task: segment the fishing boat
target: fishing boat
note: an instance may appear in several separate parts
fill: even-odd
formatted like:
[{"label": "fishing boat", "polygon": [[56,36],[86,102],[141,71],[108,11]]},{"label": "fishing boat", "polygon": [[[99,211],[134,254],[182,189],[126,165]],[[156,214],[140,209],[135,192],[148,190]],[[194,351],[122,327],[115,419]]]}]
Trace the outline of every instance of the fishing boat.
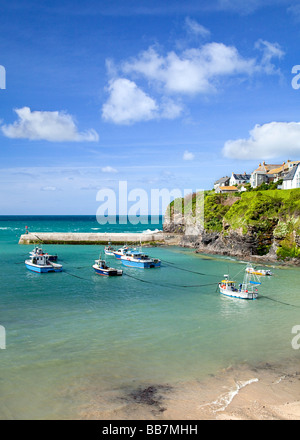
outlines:
[{"label": "fishing boat", "polygon": [[28,269],[34,272],[40,273],[57,272],[61,272],[62,270],[62,265],[60,264],[55,263],[49,260],[49,256],[45,254],[41,255],[34,255],[30,256],[30,259],[24,261],[27,268]]},{"label": "fishing boat", "polygon": [[29,253],[30,257],[35,256],[41,256],[43,255],[48,256],[48,260],[54,262],[56,262],[58,257],[56,256],[58,255],[51,255],[47,253],[44,252],[43,249],[37,246]]},{"label": "fishing boat", "polygon": [[273,274],[270,270],[266,269],[267,270],[262,269],[258,269],[254,268],[250,263],[246,268],[246,271],[247,273],[259,276],[272,276]]},{"label": "fishing boat", "polygon": [[105,260],[99,259],[97,260],[95,260],[95,264],[93,266],[94,269],[97,274],[104,276],[121,276],[123,273],[123,271],[118,269],[112,268],[107,266]]},{"label": "fishing boat", "polygon": [[109,241],[108,246],[105,247],[104,252],[106,255],[110,256],[114,256],[114,252],[116,252],[116,250],[112,247],[110,242]]},{"label": "fishing boat", "polygon": [[121,256],[121,261],[124,266],[140,268],[151,268],[160,267],[161,265],[161,260],[152,258],[145,254],[137,251],[130,251],[125,254],[126,255]]},{"label": "fishing boat", "polygon": [[244,278],[243,282],[237,287],[236,281],[230,280],[228,275],[224,275],[224,278],[220,284],[219,282],[219,289],[221,294],[232,297],[236,298],[252,300],[256,299],[258,296],[258,292],[257,285],[260,285],[261,283],[257,281],[253,281],[251,278],[252,274],[246,272]]},{"label": "fishing boat", "polygon": [[114,256],[118,259],[121,259],[122,256],[126,255],[126,253],[130,250],[127,245],[124,245],[124,246],[116,251],[113,252]]}]

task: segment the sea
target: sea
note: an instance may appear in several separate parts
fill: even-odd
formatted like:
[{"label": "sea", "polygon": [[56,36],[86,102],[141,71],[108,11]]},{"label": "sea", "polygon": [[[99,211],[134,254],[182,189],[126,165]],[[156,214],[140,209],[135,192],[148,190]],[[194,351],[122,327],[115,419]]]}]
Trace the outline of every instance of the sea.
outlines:
[{"label": "sea", "polygon": [[[64,271],[60,273],[38,274],[26,269],[24,262],[34,245],[19,245],[18,241],[27,226],[30,232],[86,232],[132,232],[143,233],[148,230],[162,230],[163,218],[133,225],[117,218],[116,224],[99,224],[94,216],[0,216],[0,324],[2,332],[0,355],[0,419],[70,419],[95,418],[101,419],[130,418],[143,417],[143,391],[203,381],[230,367],[245,364],[253,366],[264,364],[299,362],[300,351],[295,344],[295,326],[300,326],[300,268],[276,264],[266,265],[275,275],[261,278],[258,300],[248,301],[225,297],[218,292],[218,283],[226,273],[241,283],[247,262],[223,256],[198,254],[192,249],[168,246],[144,247],[143,251],[162,260],[162,268],[146,269],[125,268],[115,257],[107,257],[107,263],[113,267],[124,268],[124,276],[107,278],[95,275],[92,265],[103,251],[104,245],[42,245],[45,252],[57,254]],[[159,418],[164,412],[160,407],[160,414],[152,416]]]}]

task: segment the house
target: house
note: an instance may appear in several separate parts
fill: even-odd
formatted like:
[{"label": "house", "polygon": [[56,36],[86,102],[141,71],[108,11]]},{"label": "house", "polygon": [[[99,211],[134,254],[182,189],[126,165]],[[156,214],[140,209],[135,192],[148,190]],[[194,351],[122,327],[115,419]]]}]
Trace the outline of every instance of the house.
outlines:
[{"label": "house", "polygon": [[215,191],[215,192],[220,194],[227,193],[233,193],[237,191],[238,191],[237,187],[233,186],[223,186],[221,187],[222,186],[218,187]]},{"label": "house", "polygon": [[250,182],[251,175],[250,174],[246,174],[246,172],[242,173],[244,174],[238,174],[232,173],[229,184],[231,186],[245,184]]},{"label": "house", "polygon": [[230,178],[228,176],[224,176],[226,177],[223,177],[218,180],[214,183],[214,189],[217,190],[217,188],[227,186],[229,185]]},{"label": "house", "polygon": [[300,161],[292,161],[288,160],[286,164],[286,169],[288,172],[292,170],[291,169],[299,164],[300,164]]},{"label": "house", "polygon": [[250,179],[250,183],[253,188],[255,188],[259,186],[263,183],[267,183],[267,184],[275,179],[275,175],[271,173],[274,171],[278,172],[278,169],[282,167],[285,164],[266,164],[264,161],[262,164],[260,163],[258,168],[252,172]]},{"label": "house", "polygon": [[282,189],[291,189],[300,188],[300,163],[296,164],[298,165],[293,166],[288,174],[283,178],[283,182]]}]

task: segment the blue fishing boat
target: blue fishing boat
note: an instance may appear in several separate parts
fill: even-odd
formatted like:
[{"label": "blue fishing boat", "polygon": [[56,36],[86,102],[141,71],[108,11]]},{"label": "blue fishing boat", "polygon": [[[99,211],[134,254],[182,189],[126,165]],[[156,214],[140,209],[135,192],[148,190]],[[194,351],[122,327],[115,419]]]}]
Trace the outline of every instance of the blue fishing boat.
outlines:
[{"label": "blue fishing boat", "polygon": [[130,251],[125,254],[126,255],[121,256],[121,260],[123,265],[125,266],[139,268],[151,268],[160,267],[162,262],[158,259],[154,259],[143,253],[136,251]]},{"label": "blue fishing boat", "polygon": [[118,259],[121,259],[122,256],[126,255],[127,252],[129,252],[129,250],[128,246],[124,245],[124,246],[116,251],[113,252],[114,256]]},{"label": "blue fishing boat", "polygon": [[25,266],[30,270],[34,272],[40,273],[57,272],[61,272],[62,270],[62,265],[60,264],[55,263],[49,260],[49,256],[44,254],[45,255],[34,255],[30,256],[30,259],[26,260],[25,261]]},{"label": "blue fishing boat", "polygon": [[95,265],[94,263],[93,267],[95,271],[98,275],[107,276],[121,276],[123,273],[123,271],[119,269],[112,268],[107,266],[105,260],[99,259],[100,260],[95,260]]}]

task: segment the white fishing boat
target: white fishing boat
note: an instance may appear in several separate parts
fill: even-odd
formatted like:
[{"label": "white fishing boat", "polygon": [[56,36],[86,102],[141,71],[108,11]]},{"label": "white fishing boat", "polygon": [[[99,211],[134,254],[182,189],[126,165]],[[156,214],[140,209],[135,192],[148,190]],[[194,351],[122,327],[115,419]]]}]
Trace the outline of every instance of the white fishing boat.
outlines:
[{"label": "white fishing boat", "polygon": [[257,286],[261,284],[259,281],[255,281],[251,279],[252,275],[247,272],[246,271],[243,282],[237,286],[237,282],[230,280],[229,275],[224,275],[224,279],[219,283],[219,289],[221,294],[231,297],[250,300],[255,300],[258,296],[258,291]]},{"label": "white fishing boat", "polygon": [[106,247],[105,246],[104,253],[109,256],[113,256],[115,255],[114,253],[116,252],[116,248],[115,250],[111,245],[111,243],[110,241]]},{"label": "white fishing boat", "polygon": [[161,260],[160,260],[156,258],[151,258],[147,255],[138,251],[130,251],[125,254],[126,255],[121,256],[121,261],[124,266],[139,268],[151,268],[160,267],[161,265]]},{"label": "white fishing boat", "polygon": [[266,269],[260,269],[254,268],[250,263],[246,268],[246,272],[250,274],[252,274],[258,276],[272,276],[273,274],[270,270]]},{"label": "white fishing boat", "polygon": [[106,265],[106,264],[105,260],[99,259],[100,260],[95,260],[95,264],[93,266],[94,269],[97,274],[104,276],[122,276],[123,272],[122,270],[113,268]]},{"label": "white fishing boat", "polygon": [[116,251],[113,252],[114,256],[118,259],[120,260],[122,256],[123,256],[130,250],[128,246],[126,245],[124,245],[124,246]]},{"label": "white fishing boat", "polygon": [[25,264],[27,268],[28,269],[34,272],[40,273],[57,272],[61,272],[62,270],[62,265],[60,264],[55,263],[49,260],[49,256],[44,254],[42,255],[32,255],[29,260],[25,260]]},{"label": "white fishing boat", "polygon": [[43,249],[37,246],[30,252],[29,253],[30,257],[35,257],[44,255],[47,256],[49,261],[56,262],[58,257],[56,256],[58,255],[52,255],[45,252],[44,251]]}]

